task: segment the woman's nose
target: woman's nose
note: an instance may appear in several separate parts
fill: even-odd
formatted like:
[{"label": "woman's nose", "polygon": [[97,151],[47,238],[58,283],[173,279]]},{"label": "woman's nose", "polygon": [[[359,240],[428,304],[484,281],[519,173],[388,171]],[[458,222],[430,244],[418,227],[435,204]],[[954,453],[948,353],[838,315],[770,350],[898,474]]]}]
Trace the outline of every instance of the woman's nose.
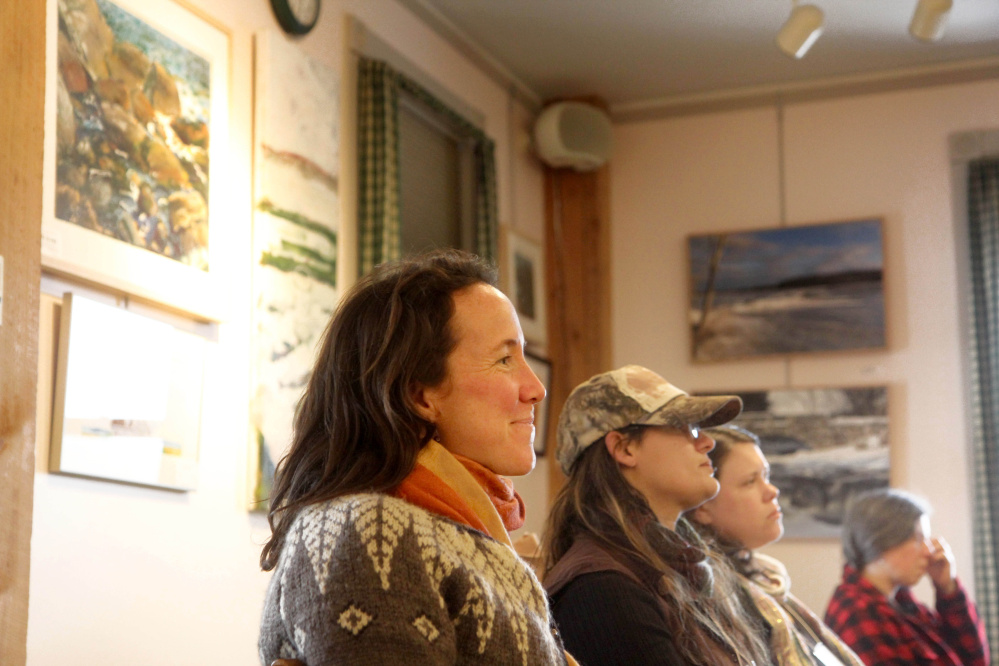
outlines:
[{"label": "woman's nose", "polygon": [[767,492],[766,497],[766,501],[772,501],[780,496],[780,489],[772,483],[768,481],[766,484]]},{"label": "woman's nose", "polygon": [[529,366],[525,366],[527,370],[527,376],[521,388],[521,399],[525,402],[534,403],[538,403],[546,397],[546,390],[545,386]]}]

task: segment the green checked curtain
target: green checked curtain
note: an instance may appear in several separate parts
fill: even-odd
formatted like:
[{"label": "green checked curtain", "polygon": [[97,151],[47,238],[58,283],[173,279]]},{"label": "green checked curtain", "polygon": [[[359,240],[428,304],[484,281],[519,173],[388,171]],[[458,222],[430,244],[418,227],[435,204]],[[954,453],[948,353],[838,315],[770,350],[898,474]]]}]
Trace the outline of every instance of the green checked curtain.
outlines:
[{"label": "green checked curtain", "polygon": [[358,210],[359,259],[360,275],[367,274],[376,264],[400,258],[399,171],[398,96],[398,75],[383,62],[361,59],[359,67],[358,116],[359,205]]},{"label": "green checked curtain", "polygon": [[969,163],[968,213],[971,290],[971,327],[972,438],[975,468],[975,552],[976,600],[985,625],[993,655],[999,647],[999,587],[997,583],[996,545],[999,541],[999,414],[999,159],[973,161]]},{"label": "green checked curtain", "polygon": [[359,192],[359,269],[362,276],[378,264],[399,258],[401,254],[400,165],[399,156],[399,94],[404,91],[442,117],[474,141],[475,187],[475,249],[478,254],[493,262],[497,259],[498,222],[494,144],[482,131],[455,112],[420,85],[394,70],[382,61],[361,58],[359,65],[358,114]]}]

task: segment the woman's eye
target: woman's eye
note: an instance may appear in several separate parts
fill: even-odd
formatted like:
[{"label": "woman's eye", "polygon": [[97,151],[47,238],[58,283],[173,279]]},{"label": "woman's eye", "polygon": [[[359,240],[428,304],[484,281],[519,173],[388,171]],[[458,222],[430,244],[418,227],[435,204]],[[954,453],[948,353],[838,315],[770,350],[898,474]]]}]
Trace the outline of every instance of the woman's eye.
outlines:
[{"label": "woman's eye", "polygon": [[512,360],[512,356],[506,356],[499,360],[499,363],[503,365],[509,365]]}]

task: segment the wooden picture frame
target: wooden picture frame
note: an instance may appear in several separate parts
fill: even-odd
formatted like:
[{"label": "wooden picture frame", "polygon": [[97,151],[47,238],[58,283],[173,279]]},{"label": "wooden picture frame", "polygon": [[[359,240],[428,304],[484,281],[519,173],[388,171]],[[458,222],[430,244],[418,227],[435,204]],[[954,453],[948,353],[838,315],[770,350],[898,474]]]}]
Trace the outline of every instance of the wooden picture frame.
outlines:
[{"label": "wooden picture frame", "polygon": [[689,236],[688,243],[690,297],[688,315],[691,333],[691,352],[693,361],[717,361],[769,355],[886,348],[882,220],[875,218],[858,220]]},{"label": "wooden picture frame", "polygon": [[507,294],[516,308],[525,338],[528,342],[543,348],[547,346],[547,322],[544,253],[541,245],[507,228],[506,233],[504,272]]},{"label": "wooden picture frame", "polygon": [[203,337],[128,310],[68,292],[63,295],[58,338],[49,461],[50,472],[179,491],[188,491],[197,489],[202,401],[207,344]]},{"label": "wooden picture frame", "polygon": [[547,449],[548,426],[551,408],[549,398],[551,390],[552,372],[552,362],[528,352],[524,354],[528,364],[544,385],[546,392],[546,397],[540,402],[535,405],[534,413],[535,421],[535,430],[534,449],[537,457],[543,457]]},{"label": "wooden picture frame", "polygon": [[207,321],[221,321],[226,315],[224,248],[235,218],[226,192],[230,69],[230,38],[227,32],[174,0],[88,0],[72,10],[54,0],[48,0],[45,132],[42,221],[42,267],[46,271],[149,302]]}]

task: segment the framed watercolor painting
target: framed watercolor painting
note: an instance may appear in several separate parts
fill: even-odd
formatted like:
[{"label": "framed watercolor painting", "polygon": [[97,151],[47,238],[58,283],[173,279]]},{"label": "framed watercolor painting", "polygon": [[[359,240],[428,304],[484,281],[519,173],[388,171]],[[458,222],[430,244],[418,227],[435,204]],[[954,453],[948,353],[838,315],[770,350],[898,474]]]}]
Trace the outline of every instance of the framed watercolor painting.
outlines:
[{"label": "framed watercolor painting", "polygon": [[224,318],[223,247],[232,210],[227,210],[225,186],[228,124],[229,37],[226,32],[172,0],[82,0],[71,3],[49,1],[46,106],[46,137],[43,185],[42,266],[47,271],[97,285],[212,322]]},{"label": "framed watercolor painting", "polygon": [[532,370],[545,386],[546,396],[541,402],[535,405],[534,413],[535,417],[535,432],[534,447],[536,455],[541,458],[547,451],[548,425],[550,410],[550,401],[548,397],[551,390],[552,368],[550,361],[529,353],[525,353],[525,357]]},{"label": "framed watercolor painting", "polygon": [[544,255],[542,247],[537,243],[507,228],[505,236],[506,240],[504,271],[507,294],[516,307],[525,338],[529,342],[545,348],[547,341],[547,329]]},{"label": "framed watercolor painting", "polygon": [[886,344],[883,276],[882,223],[878,218],[843,222],[694,236],[688,238],[690,295],[689,308],[693,361],[715,361],[778,354],[884,348]]},{"label": "framed watercolor painting", "polygon": [[888,400],[887,387],[868,387],[754,391],[721,391],[703,394],[738,395],[744,400],[744,410],[732,423],[755,433],[761,439],[761,447],[771,467],[771,480],[780,490],[786,538],[838,538],[845,511],[858,493],[889,486],[890,466]]},{"label": "framed watercolor painting", "polygon": [[49,465],[52,472],[180,491],[196,490],[198,480],[198,462],[204,367],[207,354],[206,339],[161,321],[69,292],[63,296],[58,344]]}]

